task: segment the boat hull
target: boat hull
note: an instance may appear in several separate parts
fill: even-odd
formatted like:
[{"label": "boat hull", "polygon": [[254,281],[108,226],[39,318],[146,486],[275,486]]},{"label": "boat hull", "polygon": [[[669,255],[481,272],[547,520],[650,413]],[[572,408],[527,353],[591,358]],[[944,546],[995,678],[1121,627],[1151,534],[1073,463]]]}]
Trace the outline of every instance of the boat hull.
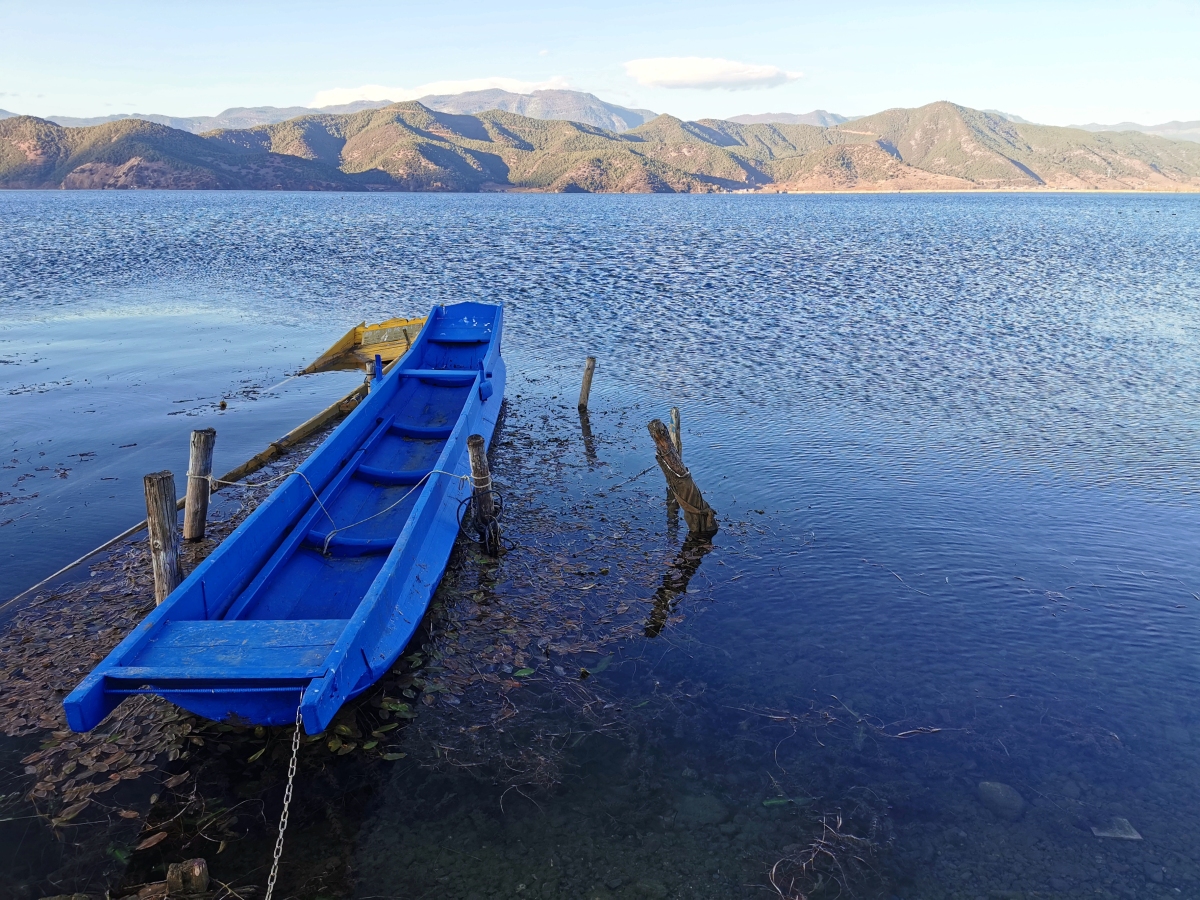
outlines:
[{"label": "boat hull", "polygon": [[505,368],[500,352],[501,308],[474,303],[434,308],[410,352],[312,455],[73,691],[64,702],[69,725],[76,730],[92,729],[127,695],[152,692],[208,719],[243,724],[281,725],[294,722],[299,708],[308,734],[323,732],[342,704],[370,686],[390,668],[414,634],[442,575],[457,534],[459,505],[470,493],[466,437],[477,432],[490,444],[504,394]]}]

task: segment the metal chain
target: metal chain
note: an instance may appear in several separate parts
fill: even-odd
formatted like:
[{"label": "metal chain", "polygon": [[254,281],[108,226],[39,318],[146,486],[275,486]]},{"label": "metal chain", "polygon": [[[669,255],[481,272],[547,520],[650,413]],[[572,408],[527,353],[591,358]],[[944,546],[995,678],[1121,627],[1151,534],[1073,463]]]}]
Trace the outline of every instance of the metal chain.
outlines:
[{"label": "metal chain", "polygon": [[272,866],[268,879],[265,900],[271,900],[277,878],[279,864],[283,849],[285,832],[288,825],[289,808],[292,797],[294,776],[296,771],[299,746],[302,727],[302,705],[298,705],[286,786]]}]

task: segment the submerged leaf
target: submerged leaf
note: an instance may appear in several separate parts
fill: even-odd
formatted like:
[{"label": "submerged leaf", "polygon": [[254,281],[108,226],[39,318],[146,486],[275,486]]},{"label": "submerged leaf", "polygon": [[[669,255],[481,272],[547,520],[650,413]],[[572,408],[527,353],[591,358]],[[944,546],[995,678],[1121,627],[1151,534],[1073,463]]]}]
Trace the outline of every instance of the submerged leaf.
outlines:
[{"label": "submerged leaf", "polygon": [[145,839],[135,847],[135,851],[142,851],[153,847],[165,840],[169,835],[165,832],[160,832]]},{"label": "submerged leaf", "polygon": [[398,759],[404,758],[408,755],[402,752],[396,753],[390,753],[392,752],[382,754],[382,759],[389,761],[399,760]]},{"label": "submerged leaf", "polygon": [[513,674],[514,677],[523,677],[534,674],[535,670],[532,668],[525,667],[517,670]]},{"label": "submerged leaf", "polygon": [[789,799],[783,798],[772,798],[763,801],[763,806],[769,808],[783,806],[793,802]]},{"label": "submerged leaf", "polygon": [[68,822],[80,813],[85,808],[91,803],[90,799],[85,799],[64,809],[55,821],[59,823],[64,822]]},{"label": "submerged leaf", "polygon": [[257,751],[248,758],[247,762],[252,763],[259,759],[263,754],[267,748],[265,744],[264,746]]}]

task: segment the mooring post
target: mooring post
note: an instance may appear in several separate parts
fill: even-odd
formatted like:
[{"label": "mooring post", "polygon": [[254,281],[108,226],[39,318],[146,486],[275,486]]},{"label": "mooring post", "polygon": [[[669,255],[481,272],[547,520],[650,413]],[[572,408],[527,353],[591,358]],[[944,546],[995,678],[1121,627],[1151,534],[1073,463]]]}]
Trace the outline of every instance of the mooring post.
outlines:
[{"label": "mooring post", "polygon": [[475,512],[484,521],[494,519],[495,508],[489,467],[483,437],[478,434],[471,434],[467,441],[473,485]]},{"label": "mooring post", "polygon": [[213,427],[191,431],[189,467],[185,495],[185,508],[183,530],[183,540],[198,541],[205,537],[207,515],[210,500],[212,465],[216,434]]},{"label": "mooring post", "polygon": [[147,524],[155,589],[156,604],[160,604],[183,579],[179,548],[179,534],[177,528],[177,504],[175,483],[172,472],[164,470],[144,476],[144,487],[147,511]]},{"label": "mooring post", "polygon": [[208,889],[210,882],[210,876],[206,860],[202,858],[198,858],[178,863],[173,863],[168,866],[166,878],[167,895],[190,894],[204,894]]},{"label": "mooring post", "polygon": [[596,358],[592,356],[588,356],[586,360],[578,405],[579,409],[587,410],[592,381],[596,365]]},{"label": "mooring post", "polygon": [[690,532],[698,535],[713,534],[718,530],[718,524],[714,510],[708,505],[676,450],[666,426],[657,418],[647,425],[656,447],[656,458],[673,493],[682,508]]},{"label": "mooring post", "polygon": [[474,530],[479,540],[484,546],[489,555],[494,557],[499,556],[503,548],[497,514],[497,509],[483,437],[477,433],[468,437],[467,445],[473,485],[472,510]]},{"label": "mooring post", "polygon": [[[679,409],[673,406],[670,411],[670,421],[669,430],[671,441],[677,453],[682,461],[682,444]],[[677,528],[678,521],[679,505],[674,492],[669,482],[666,491],[667,497],[668,529]]]}]

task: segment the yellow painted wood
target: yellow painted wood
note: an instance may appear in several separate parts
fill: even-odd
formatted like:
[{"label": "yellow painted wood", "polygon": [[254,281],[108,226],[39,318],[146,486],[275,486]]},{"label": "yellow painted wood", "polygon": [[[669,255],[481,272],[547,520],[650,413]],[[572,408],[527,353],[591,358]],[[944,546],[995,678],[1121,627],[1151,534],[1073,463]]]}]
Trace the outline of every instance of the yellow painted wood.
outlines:
[{"label": "yellow painted wood", "polygon": [[349,331],[316,360],[303,370],[303,374],[335,370],[360,369],[372,363],[376,354],[380,355],[384,363],[392,363],[406,353],[426,320],[422,318],[392,318],[383,322],[369,325],[362,323]]}]

